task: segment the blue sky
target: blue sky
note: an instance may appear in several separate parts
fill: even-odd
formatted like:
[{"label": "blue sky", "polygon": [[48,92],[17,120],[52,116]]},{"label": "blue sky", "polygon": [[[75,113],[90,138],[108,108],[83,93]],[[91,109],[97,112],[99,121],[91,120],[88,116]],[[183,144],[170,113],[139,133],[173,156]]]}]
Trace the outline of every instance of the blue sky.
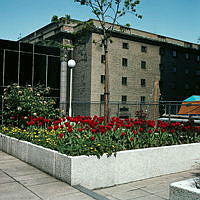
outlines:
[{"label": "blue sky", "polygon": [[[143,19],[137,19],[130,15],[121,19],[119,23],[123,24],[130,23],[132,27],[146,31],[191,42],[197,43],[197,40],[200,36],[200,0],[141,0],[141,3],[138,7],[138,12],[143,15]],[[90,13],[89,8],[81,6],[73,0],[0,0],[0,39],[15,40],[19,37],[20,33],[25,36],[34,31],[49,23],[53,15],[63,16],[66,14],[70,14],[73,19],[86,20],[90,18],[96,18]]]}]

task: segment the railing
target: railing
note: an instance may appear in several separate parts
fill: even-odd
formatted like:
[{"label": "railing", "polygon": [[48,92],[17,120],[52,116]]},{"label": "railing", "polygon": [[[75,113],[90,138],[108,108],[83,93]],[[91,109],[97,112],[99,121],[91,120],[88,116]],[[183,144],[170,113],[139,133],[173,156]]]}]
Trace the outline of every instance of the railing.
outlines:
[{"label": "railing", "polygon": [[[178,101],[168,101],[152,102],[144,103],[134,101],[136,102],[109,102],[109,112],[111,117],[116,116],[122,118],[142,118],[154,120],[159,120],[157,119],[172,121],[178,121],[182,120],[182,121],[190,119],[195,119],[199,124],[200,120],[200,102],[190,103],[192,102],[185,103]],[[104,116],[104,102],[72,102],[72,115],[75,116],[81,115],[88,116],[93,116],[95,115],[100,116]],[[4,100],[3,96],[0,96],[0,116],[1,124],[5,123],[4,122],[4,113],[5,107]],[[56,108],[63,108],[61,107],[69,108],[69,102],[59,104],[59,98],[57,97],[57,101]],[[68,115],[68,108],[65,112],[66,115]]]}]

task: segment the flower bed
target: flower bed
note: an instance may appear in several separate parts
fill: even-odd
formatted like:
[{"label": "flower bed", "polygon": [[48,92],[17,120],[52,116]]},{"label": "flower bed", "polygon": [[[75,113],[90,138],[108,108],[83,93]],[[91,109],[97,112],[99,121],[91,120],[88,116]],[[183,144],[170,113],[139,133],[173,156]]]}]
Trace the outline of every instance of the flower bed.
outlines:
[{"label": "flower bed", "polygon": [[0,134],[0,149],[10,154],[15,156],[24,161],[72,185],[81,185],[91,189],[110,186],[153,177],[173,173],[179,172],[191,169],[199,158],[200,145],[199,143],[168,146],[124,151],[118,152],[116,157],[112,154],[109,158],[105,154],[99,159],[95,156],[68,156],[52,150],[24,141],[18,140],[14,138]]},{"label": "flower bed", "polygon": [[65,118],[60,118],[56,120],[52,120],[41,117],[30,116],[28,117],[22,117],[21,128],[11,127],[0,127],[0,133],[23,140],[55,150],[70,156],[88,155],[96,155],[98,158],[105,153],[110,155],[119,151],[134,149],[154,147],[182,144],[193,143],[200,141],[199,127],[195,125],[192,121],[183,124],[179,123],[168,123],[160,121],[155,125],[155,121],[139,119],[129,119],[121,120],[115,117],[111,119],[109,125],[104,125],[104,118],[95,116],[93,118],[81,116],[72,118],[69,117]]}]

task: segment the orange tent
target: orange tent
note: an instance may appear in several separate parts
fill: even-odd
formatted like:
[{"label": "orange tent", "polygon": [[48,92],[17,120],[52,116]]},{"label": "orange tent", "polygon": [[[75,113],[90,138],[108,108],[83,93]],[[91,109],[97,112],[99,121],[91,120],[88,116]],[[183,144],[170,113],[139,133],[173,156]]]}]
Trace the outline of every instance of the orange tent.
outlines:
[{"label": "orange tent", "polygon": [[184,100],[178,113],[176,114],[181,115],[200,115],[200,96],[196,96],[194,95]]}]

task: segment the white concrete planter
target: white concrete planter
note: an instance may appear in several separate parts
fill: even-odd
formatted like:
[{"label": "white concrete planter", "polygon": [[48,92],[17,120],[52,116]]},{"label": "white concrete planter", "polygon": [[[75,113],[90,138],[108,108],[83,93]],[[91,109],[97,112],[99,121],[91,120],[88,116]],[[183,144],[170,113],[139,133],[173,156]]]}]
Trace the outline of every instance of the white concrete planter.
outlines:
[{"label": "white concrete planter", "polygon": [[170,200],[199,200],[200,198],[200,189],[198,189],[196,188],[194,179],[189,179],[187,180],[181,181],[170,184]]},{"label": "white concrete planter", "polygon": [[58,152],[32,144],[28,142],[22,141],[0,134],[0,149],[44,171],[72,185],[75,185],[79,184],[88,188],[91,189],[110,186],[153,177],[188,170],[194,167],[197,160],[199,161],[200,143],[170,146],[124,151],[118,152],[116,157],[112,156],[108,158],[105,154],[99,159],[95,156],[77,156],[75,157],[64,155]]}]

